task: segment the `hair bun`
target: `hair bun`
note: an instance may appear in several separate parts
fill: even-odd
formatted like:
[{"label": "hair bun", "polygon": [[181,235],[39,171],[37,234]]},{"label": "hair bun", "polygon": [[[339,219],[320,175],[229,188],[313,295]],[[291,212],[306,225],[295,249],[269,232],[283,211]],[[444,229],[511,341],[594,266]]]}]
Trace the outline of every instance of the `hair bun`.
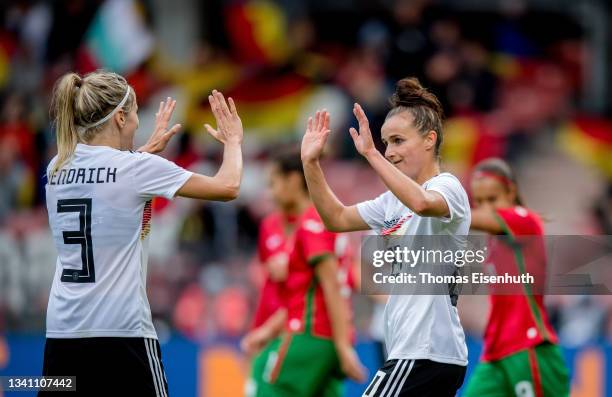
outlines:
[{"label": "hair bun", "polygon": [[395,92],[390,99],[391,104],[393,108],[402,107],[406,107],[411,108],[421,106],[433,109],[442,119],[443,109],[439,101],[436,96],[423,87],[417,78],[411,77],[402,79],[397,82]]},{"label": "hair bun", "polygon": [[83,78],[79,75],[75,73],[74,76],[74,83],[75,87],[80,88],[83,84]]}]

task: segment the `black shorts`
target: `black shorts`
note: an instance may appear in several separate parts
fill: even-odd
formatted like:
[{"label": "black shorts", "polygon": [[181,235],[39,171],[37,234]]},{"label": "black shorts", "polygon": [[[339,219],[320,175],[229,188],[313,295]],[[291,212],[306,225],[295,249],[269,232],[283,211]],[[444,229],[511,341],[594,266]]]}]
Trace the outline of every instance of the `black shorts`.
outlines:
[{"label": "black shorts", "polygon": [[118,396],[122,395],[164,397],[168,397],[168,388],[161,357],[161,351],[157,339],[145,338],[101,337],[99,338],[85,338],[63,339],[47,338],[45,346],[43,370],[43,376],[75,376],[76,392],[39,392],[37,396]]},{"label": "black shorts", "polygon": [[466,367],[457,365],[440,363],[428,360],[399,360],[395,359],[386,361],[384,365],[379,369],[361,397],[454,397],[462,384],[466,373]]}]

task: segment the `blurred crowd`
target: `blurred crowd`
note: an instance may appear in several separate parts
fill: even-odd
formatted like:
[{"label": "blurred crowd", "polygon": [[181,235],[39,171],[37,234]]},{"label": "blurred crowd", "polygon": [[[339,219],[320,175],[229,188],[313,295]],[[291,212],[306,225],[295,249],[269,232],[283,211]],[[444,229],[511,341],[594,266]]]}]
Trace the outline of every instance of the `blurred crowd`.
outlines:
[{"label": "blurred crowd", "polygon": [[[204,135],[202,124],[213,120],[205,97],[214,87],[235,99],[245,127],[245,173],[241,197],[233,203],[194,203],[181,200],[155,200],[149,271],[148,292],[156,326],[162,336],[174,330],[196,340],[240,337],[249,326],[263,271],[254,258],[259,220],[273,208],[266,191],[266,160],[270,152],[299,141],[307,116],[319,107],[331,110],[333,134],[325,170],[344,202],[352,203],[371,198],[383,191],[382,184],[355,152],[347,130],[354,122],[351,112],[353,101],[365,108],[374,132],[379,130],[388,109],[388,99],[398,79],[415,75],[441,99],[447,116],[442,164],[468,185],[470,168],[480,160],[492,156],[506,157],[518,171],[520,187],[529,205],[546,215],[550,234],[612,234],[612,132],[610,114],[594,114],[582,108],[593,48],[579,23],[570,14],[530,8],[527,2],[501,2],[502,6],[482,10],[450,8],[432,0],[345,2],[352,6],[324,7],[316,2],[258,0],[230,1],[177,1],[171,6],[154,0],[20,1],[0,3],[0,331],[43,331],[44,312],[55,265],[55,250],[48,230],[44,202],[45,168],[56,149],[49,114],[49,100],[54,81],[69,70],[84,73],[103,67],[124,74],[137,93],[141,119],[138,140],[146,140],[159,99],[171,95],[180,101],[175,119],[186,127],[163,155],[184,167],[214,174],[220,158],[220,146]],[[568,296],[549,298],[553,319],[567,345],[612,339],[612,300],[607,297]],[[466,297],[459,303],[467,331],[479,336],[485,321],[486,297]],[[368,337],[372,301],[356,294],[356,322],[362,336]]]}]

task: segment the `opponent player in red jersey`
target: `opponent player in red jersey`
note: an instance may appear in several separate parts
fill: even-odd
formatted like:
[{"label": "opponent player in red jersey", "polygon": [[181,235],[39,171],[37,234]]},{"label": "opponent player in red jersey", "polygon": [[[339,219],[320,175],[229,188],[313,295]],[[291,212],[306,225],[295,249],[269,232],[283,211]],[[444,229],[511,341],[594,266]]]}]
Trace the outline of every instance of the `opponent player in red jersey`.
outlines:
[{"label": "opponent player in red jersey", "polygon": [[349,305],[350,290],[348,276],[351,262],[346,252],[346,243],[344,237],[327,231],[310,201],[306,187],[299,153],[286,152],[279,155],[273,160],[272,185],[273,194],[275,184],[284,185],[274,196],[288,197],[297,214],[292,233],[285,233],[288,264],[286,279],[281,285],[280,292],[283,308],[278,310],[262,325],[251,332],[242,343],[247,352],[255,352],[265,345],[265,349],[254,358],[252,377],[247,387],[247,395],[258,396],[342,396],[342,378],[346,375],[357,380],[364,380],[364,371],[351,345],[352,334]]},{"label": "opponent player in red jersey", "polygon": [[[482,360],[475,369],[463,396],[468,397],[518,396],[549,397],[569,396],[569,385],[568,372],[557,344],[558,340],[546,313],[541,292],[529,285],[522,285],[515,295],[490,294],[491,309],[484,337],[484,349]],[[477,165],[473,174],[471,186],[474,205],[471,227],[495,235],[506,235],[502,238],[491,240],[488,260],[493,263],[496,273],[534,273],[540,275],[545,273],[545,258],[542,223],[538,215],[523,206],[511,168],[502,159],[488,159]],[[510,244],[519,240],[521,244]]]},{"label": "opponent player in red jersey", "polygon": [[266,273],[266,277],[261,292],[253,323],[253,330],[264,324],[278,309],[282,308],[279,293],[279,283],[285,280],[287,274],[288,260],[288,255],[286,251],[286,242],[287,234],[291,234],[293,230],[297,216],[286,208],[281,207],[282,211],[272,213],[263,219],[260,225],[258,244],[258,255],[260,263],[264,266]]},{"label": "opponent player in red jersey", "polygon": [[265,343],[269,338],[267,332],[270,327],[262,327],[273,315],[277,316],[273,323],[282,325],[286,318],[286,311],[281,303],[280,292],[281,284],[287,278],[288,262],[287,238],[294,233],[296,221],[299,216],[309,204],[308,196],[303,194],[300,188],[303,179],[297,172],[293,172],[289,163],[282,161],[273,161],[269,181],[269,190],[277,210],[266,216],[260,223],[258,241],[257,253],[259,261],[264,267],[266,274],[255,313],[252,329],[245,337],[242,342],[243,349],[249,353],[254,353],[262,349],[261,343]]}]

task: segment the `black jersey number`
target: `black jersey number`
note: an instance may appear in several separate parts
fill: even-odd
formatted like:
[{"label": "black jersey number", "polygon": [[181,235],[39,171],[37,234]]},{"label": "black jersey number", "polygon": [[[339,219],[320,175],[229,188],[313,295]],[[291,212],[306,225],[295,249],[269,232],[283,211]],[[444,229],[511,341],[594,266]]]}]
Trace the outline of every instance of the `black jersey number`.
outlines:
[{"label": "black jersey number", "polygon": [[91,222],[92,198],[81,198],[77,199],[66,199],[58,200],[57,205],[57,213],[70,213],[74,212],[79,214],[79,230],[75,231],[62,231],[64,244],[76,244],[81,246],[81,251],[82,269],[63,269],[61,277],[61,282],[87,283],[91,283],[95,282],[95,270],[93,256],[93,247],[91,235]]}]

